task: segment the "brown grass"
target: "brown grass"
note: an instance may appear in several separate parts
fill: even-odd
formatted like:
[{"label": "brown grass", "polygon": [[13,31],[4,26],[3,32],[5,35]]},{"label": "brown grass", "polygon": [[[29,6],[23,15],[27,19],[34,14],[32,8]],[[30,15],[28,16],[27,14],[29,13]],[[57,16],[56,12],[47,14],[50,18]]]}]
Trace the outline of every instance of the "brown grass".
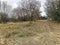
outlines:
[{"label": "brown grass", "polygon": [[0,24],[0,45],[60,45],[60,24],[51,22],[46,20],[43,21],[42,19],[41,21],[37,21],[33,22],[35,21],[29,22],[30,21],[26,22],[20,22],[12,23],[14,22],[9,22],[6,24]]}]

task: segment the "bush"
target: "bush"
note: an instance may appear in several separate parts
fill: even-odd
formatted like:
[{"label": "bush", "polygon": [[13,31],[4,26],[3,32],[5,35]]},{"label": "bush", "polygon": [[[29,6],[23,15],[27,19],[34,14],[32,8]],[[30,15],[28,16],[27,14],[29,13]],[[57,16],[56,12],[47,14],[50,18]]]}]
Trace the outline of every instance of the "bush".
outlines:
[{"label": "bush", "polygon": [[7,17],[7,14],[5,13],[0,13],[0,23],[3,23],[1,22],[6,23],[8,19]]}]

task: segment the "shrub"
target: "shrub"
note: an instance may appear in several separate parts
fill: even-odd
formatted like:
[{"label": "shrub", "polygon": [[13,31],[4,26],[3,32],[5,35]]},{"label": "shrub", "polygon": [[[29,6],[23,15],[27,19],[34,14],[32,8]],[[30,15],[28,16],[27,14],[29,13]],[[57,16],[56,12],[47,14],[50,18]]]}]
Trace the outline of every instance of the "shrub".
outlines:
[{"label": "shrub", "polygon": [[0,13],[0,24],[1,22],[6,23],[8,19],[7,16],[7,14],[5,13]]}]

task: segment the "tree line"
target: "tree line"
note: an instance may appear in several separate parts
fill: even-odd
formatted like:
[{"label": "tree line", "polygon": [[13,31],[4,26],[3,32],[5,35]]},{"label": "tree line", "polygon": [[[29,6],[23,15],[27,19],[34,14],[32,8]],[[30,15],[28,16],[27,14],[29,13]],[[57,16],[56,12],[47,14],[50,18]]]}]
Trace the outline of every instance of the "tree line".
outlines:
[{"label": "tree line", "polygon": [[[1,17],[0,21],[1,20],[5,21],[3,22],[8,21],[33,21],[41,19],[40,18],[41,13],[40,15],[40,9],[41,5],[39,1],[35,0],[22,0],[20,3],[19,1],[17,5],[19,5],[11,11],[9,10],[11,10],[11,6],[10,6],[5,2],[1,2],[0,0],[0,19]],[[10,15],[9,13],[10,11]],[[10,16],[10,17],[9,18],[9,16]]]},{"label": "tree line", "polygon": [[53,21],[56,22],[60,22],[60,0],[47,0],[46,7],[46,13],[48,17],[48,19]]},{"label": "tree line", "polygon": [[21,0],[21,2],[18,2],[17,7],[13,9],[12,9],[10,5],[7,4],[7,2],[1,1],[0,2],[0,22],[4,22],[13,21],[34,21],[39,20],[43,19],[41,20],[45,19],[48,20],[46,19],[58,22],[60,22],[60,0],[46,0],[45,7],[44,6],[45,10],[47,16],[46,17],[42,17],[41,14],[40,8],[41,6],[41,2],[38,0]]}]

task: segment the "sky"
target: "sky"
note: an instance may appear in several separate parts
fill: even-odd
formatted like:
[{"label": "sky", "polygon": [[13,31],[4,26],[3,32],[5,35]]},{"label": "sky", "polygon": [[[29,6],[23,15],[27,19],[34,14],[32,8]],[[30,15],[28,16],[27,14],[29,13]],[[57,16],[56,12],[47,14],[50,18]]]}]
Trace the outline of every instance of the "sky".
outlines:
[{"label": "sky", "polygon": [[[8,4],[12,6],[12,8],[16,8],[17,6],[18,1],[21,1],[19,0],[0,0],[3,1],[7,1]],[[45,16],[46,14],[44,11],[44,5],[46,4],[43,4],[47,1],[45,0],[38,0],[41,1],[41,8],[40,8],[42,12],[42,14],[41,12],[42,16]]]},{"label": "sky", "polygon": [[6,2],[14,8],[17,7],[17,2],[21,0],[0,0],[3,1],[8,1]]},{"label": "sky", "polygon": [[41,2],[41,6],[40,10],[42,11],[41,15],[44,16],[46,16],[46,13],[44,8],[46,0],[40,0]]}]

